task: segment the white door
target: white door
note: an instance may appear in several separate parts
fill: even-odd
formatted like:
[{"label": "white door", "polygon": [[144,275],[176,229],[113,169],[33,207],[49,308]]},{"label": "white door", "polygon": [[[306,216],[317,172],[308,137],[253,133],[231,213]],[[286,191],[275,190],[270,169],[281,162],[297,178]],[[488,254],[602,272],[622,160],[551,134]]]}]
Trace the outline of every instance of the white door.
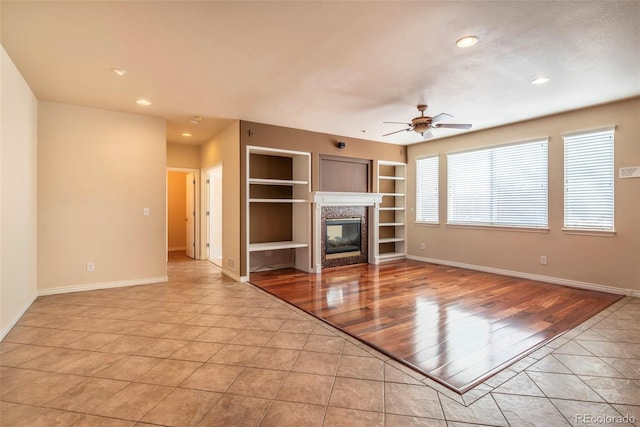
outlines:
[{"label": "white door", "polygon": [[185,214],[186,230],[186,255],[191,258],[195,258],[195,175],[189,172],[186,176],[186,210]]},{"label": "white door", "polygon": [[208,171],[207,177],[208,191],[208,244],[209,252],[208,257],[211,262],[220,267],[222,266],[222,165],[215,167]]}]

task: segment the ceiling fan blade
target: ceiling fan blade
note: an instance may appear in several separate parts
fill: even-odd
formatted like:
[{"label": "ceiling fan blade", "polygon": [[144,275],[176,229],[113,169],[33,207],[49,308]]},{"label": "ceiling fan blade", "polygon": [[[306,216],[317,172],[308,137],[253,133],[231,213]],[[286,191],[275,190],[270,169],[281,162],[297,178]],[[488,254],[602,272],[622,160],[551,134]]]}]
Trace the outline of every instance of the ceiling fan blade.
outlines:
[{"label": "ceiling fan blade", "polygon": [[412,129],[410,128],[405,128],[407,129],[403,129],[389,133],[382,135],[383,137],[387,136],[401,132],[405,131],[409,131]]},{"label": "ceiling fan blade", "polygon": [[443,119],[443,118],[448,117],[453,117],[453,116],[447,113],[441,113],[433,117],[432,118],[432,123],[436,122]]},{"label": "ceiling fan blade", "polygon": [[386,121],[381,123],[390,124],[401,124],[409,126],[411,126],[411,123],[403,122],[392,122]]},{"label": "ceiling fan blade", "polygon": [[462,129],[469,129],[473,126],[470,124],[436,124],[432,126],[435,128],[443,128]]},{"label": "ceiling fan blade", "polygon": [[433,138],[434,135],[433,135],[431,131],[426,131],[428,132],[425,132],[422,136],[425,140]]}]

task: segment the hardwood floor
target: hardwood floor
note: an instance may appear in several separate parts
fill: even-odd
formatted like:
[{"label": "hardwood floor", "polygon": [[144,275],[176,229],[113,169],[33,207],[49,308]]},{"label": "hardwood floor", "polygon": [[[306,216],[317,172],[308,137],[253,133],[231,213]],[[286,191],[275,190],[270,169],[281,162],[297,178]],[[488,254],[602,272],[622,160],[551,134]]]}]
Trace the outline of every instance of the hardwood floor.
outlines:
[{"label": "hardwood floor", "polygon": [[460,393],[470,388],[619,300],[622,296],[595,291],[585,290],[499,275],[406,260],[376,265],[363,264],[326,269],[319,276],[291,269],[252,273],[249,281],[257,286],[333,325]]}]

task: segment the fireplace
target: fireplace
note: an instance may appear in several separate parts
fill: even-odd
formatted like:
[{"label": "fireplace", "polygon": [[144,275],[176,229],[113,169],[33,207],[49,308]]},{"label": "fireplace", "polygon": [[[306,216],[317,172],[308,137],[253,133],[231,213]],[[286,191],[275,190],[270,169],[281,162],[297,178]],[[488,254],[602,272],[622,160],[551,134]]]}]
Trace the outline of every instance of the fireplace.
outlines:
[{"label": "fireplace", "polygon": [[369,250],[368,241],[368,215],[366,207],[353,206],[345,207],[328,206],[321,209],[320,246],[321,263],[323,267],[334,267],[368,262],[368,254]]},{"label": "fireplace", "polygon": [[333,259],[341,257],[354,256],[360,256],[362,247],[361,230],[362,218],[341,218],[339,219],[326,219],[325,224],[326,229],[324,233],[325,237],[325,252],[327,259]]},{"label": "fireplace", "polygon": [[[320,274],[322,269],[361,263],[375,263],[376,258],[378,221],[378,206],[381,202],[383,195],[376,193],[332,192],[313,192],[310,197],[314,204],[313,227],[313,271]],[[354,248],[343,247],[344,252],[327,253],[328,244],[327,225],[331,225],[342,225],[342,229],[329,230],[331,234],[339,235],[350,234],[349,228],[353,226],[359,227],[360,247],[356,249],[357,243],[343,246],[354,246]],[[333,221],[343,222],[343,224],[337,224]],[[347,222],[345,230],[344,220]]]}]

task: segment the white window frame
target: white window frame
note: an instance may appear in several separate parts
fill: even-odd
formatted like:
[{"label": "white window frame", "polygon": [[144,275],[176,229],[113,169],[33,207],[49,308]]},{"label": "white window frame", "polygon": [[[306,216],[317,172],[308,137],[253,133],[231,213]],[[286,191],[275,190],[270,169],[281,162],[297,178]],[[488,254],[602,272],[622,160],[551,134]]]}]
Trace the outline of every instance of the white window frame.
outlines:
[{"label": "white window frame", "polygon": [[[563,174],[564,190],[563,231],[568,234],[615,235],[615,126],[599,129],[562,135],[564,144],[564,167]],[[601,220],[597,220],[593,210],[582,217],[576,214],[578,207],[589,203],[596,203],[601,207],[602,215]],[[579,187],[574,194],[578,194],[574,200],[570,200],[573,188]],[[579,152],[575,150],[580,145],[587,147],[587,151]],[[573,168],[579,168],[582,163],[584,176],[580,176],[580,170],[569,170]],[[591,173],[593,178],[589,178],[586,172]],[[605,147],[604,143],[610,143],[610,147]],[[576,164],[577,159],[581,164]],[[571,156],[583,156],[578,158]]]},{"label": "white window frame", "polygon": [[[433,155],[416,158],[416,206],[415,210],[416,214],[416,224],[426,224],[439,225],[439,165],[440,155]],[[434,162],[426,166],[431,168],[435,167],[435,170],[425,171],[420,166],[420,162]],[[428,218],[420,217],[425,210],[431,215]],[[432,207],[425,209],[422,205],[423,201]],[[423,179],[433,180],[424,184]],[[431,191],[423,186],[432,187]],[[422,175],[422,172],[427,172],[427,176]]]},{"label": "white window frame", "polygon": [[[549,227],[549,137],[487,147],[479,149],[447,153],[447,226],[456,226],[529,231],[547,231]],[[528,176],[533,176],[531,180],[523,182],[529,185],[542,185],[536,189],[532,189],[529,196],[524,198],[525,205],[532,205],[538,209],[535,215],[527,215],[526,207],[521,204],[501,204],[500,200],[518,199],[520,193],[509,187],[508,176],[517,172],[499,166],[501,162],[509,161],[508,150],[521,148],[524,154],[537,155],[541,164],[538,169],[534,168],[527,171]],[[464,209],[465,197],[461,196],[460,203],[456,205],[456,194],[464,183],[465,176],[455,174],[462,173],[455,168],[462,167],[464,159],[455,157],[469,155],[466,161],[471,162],[475,156],[478,162],[487,162],[487,168],[474,171],[479,174],[469,177],[473,182],[469,185],[478,184],[478,188],[472,193],[481,200],[468,202],[467,210],[472,209],[474,203],[484,210],[475,218],[463,218],[464,214],[454,217],[456,210]],[[517,166],[524,168],[533,165],[528,160]],[[515,164],[511,161],[510,166]]]}]

